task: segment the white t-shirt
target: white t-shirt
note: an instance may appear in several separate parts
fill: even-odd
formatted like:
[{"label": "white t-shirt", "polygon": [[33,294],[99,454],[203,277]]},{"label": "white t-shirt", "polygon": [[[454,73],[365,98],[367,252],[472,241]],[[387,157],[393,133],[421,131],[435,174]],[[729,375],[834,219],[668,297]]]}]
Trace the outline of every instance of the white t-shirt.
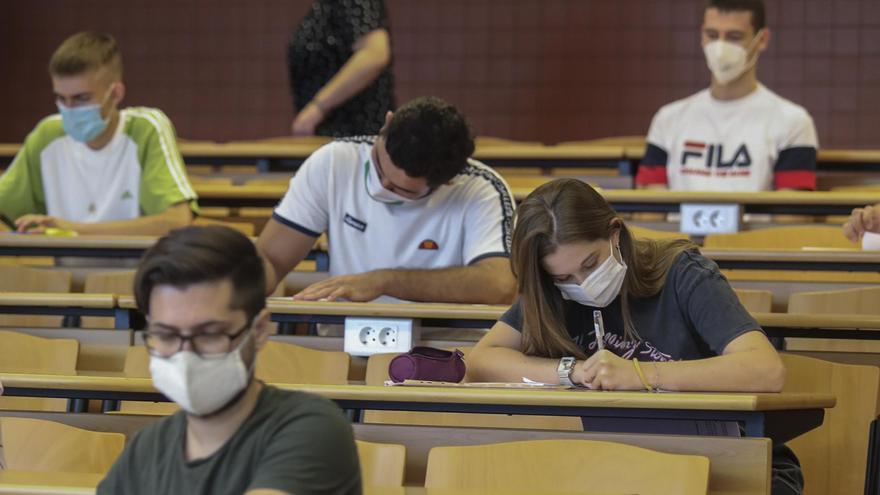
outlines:
[{"label": "white t-shirt", "polygon": [[750,94],[734,101],[722,101],[713,98],[708,89],[662,107],[654,117],[647,138],[648,145],[636,178],[638,184],[667,184],[670,190],[753,192],[780,189],[815,189],[816,150],[819,144],[812,119],[804,108],[775,94],[761,84]]},{"label": "white t-shirt", "polygon": [[43,119],[28,137],[10,166],[0,179],[0,213],[13,220],[26,213],[42,213],[78,222],[101,222],[130,219],[160,213],[173,204],[190,200],[194,207],[196,195],[189,183],[170,120],[159,109],[134,107],[120,110],[118,125],[110,141],[97,151],[67,135],[60,116],[56,114]]},{"label": "white t-shirt", "polygon": [[509,257],[514,213],[513,197],[505,181],[489,167],[475,160],[470,160],[464,171],[426,197],[413,202],[394,205],[373,200],[367,193],[366,172],[376,173],[371,157],[372,137],[333,141],[314,152],[303,164],[290,182],[290,187],[273,214],[273,219],[315,238],[324,232],[328,233],[331,276],[358,273],[387,268],[418,269],[434,269],[470,265],[486,257]]}]

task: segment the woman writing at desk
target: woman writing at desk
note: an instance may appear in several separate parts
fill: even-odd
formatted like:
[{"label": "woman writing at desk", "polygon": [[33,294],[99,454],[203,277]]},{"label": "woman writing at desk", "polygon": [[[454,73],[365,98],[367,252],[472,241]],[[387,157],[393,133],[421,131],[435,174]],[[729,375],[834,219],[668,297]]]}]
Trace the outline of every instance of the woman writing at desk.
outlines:
[{"label": "woman writing at desk", "polygon": [[[630,390],[659,389],[683,391],[780,392],[786,379],[783,363],[755,320],[745,310],[715,263],[702,256],[690,241],[635,239],[604,198],[582,181],[564,178],[537,188],[519,207],[513,237],[511,264],[517,280],[519,298],[476,346],[468,358],[468,378],[473,381],[521,381],[523,376],[540,382],[572,384],[599,390]],[[783,445],[774,449],[773,494],[800,493],[804,481],[795,456]],[[594,330],[594,314],[605,335]]]}]

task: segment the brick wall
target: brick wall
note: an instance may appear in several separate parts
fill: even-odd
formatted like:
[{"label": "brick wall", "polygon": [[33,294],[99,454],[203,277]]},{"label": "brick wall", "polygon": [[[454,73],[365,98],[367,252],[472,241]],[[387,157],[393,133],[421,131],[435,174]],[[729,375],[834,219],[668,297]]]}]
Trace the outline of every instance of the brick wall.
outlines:
[{"label": "brick wall", "polygon": [[[389,0],[398,102],[432,93],[460,105],[480,134],[551,143],[614,135],[644,134],[656,109],[665,102],[688,95],[707,84],[708,76],[699,46],[701,0]],[[170,115],[182,137],[222,141],[283,135],[292,116],[285,64],[286,41],[309,5],[305,0],[77,0],[30,0],[26,2],[0,2],[0,91],[5,97],[0,129],[0,142],[20,142],[40,117],[55,110],[45,66],[52,51],[66,36],[82,29],[110,30],[121,42],[126,66],[127,104],[157,106]],[[759,76],[771,89],[805,106],[815,118],[823,147],[880,148],[880,0],[767,0],[772,37],[769,51],[761,59]]]}]

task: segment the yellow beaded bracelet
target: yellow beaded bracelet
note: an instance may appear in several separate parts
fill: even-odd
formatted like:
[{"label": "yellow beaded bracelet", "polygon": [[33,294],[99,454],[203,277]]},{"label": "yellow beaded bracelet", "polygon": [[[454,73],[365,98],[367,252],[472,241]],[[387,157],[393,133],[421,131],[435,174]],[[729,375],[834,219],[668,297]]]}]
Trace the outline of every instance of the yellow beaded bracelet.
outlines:
[{"label": "yellow beaded bracelet", "polygon": [[655,390],[650,384],[640,366],[638,359],[633,358],[633,364],[636,371],[639,377],[647,391],[651,392]]}]

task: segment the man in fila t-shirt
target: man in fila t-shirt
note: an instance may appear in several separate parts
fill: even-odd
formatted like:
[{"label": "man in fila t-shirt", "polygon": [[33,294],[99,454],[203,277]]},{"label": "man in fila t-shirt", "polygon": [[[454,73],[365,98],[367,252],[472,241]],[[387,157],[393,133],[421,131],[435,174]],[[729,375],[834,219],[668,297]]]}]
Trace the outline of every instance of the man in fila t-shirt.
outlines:
[{"label": "man in fila t-shirt", "polygon": [[83,32],[71,36],[60,45],[50,59],[49,70],[59,113],[43,119],[28,136],[10,166],[0,179],[0,213],[21,232],[41,232],[48,228],[60,228],[86,234],[122,234],[163,235],[172,229],[190,223],[196,204],[196,196],[185,173],[171,122],[160,110],[143,107],[117,108],[126,93],[122,78],[122,59],[117,43],[110,34]]},{"label": "man in fila t-shirt", "polygon": [[294,297],[303,300],[335,300],[370,301],[382,295],[412,301],[507,304],[515,297],[515,282],[508,263],[515,202],[507,185],[490,167],[469,158],[474,150],[474,141],[466,121],[456,108],[437,98],[419,98],[388,114],[385,125],[377,137],[343,139],[326,144],[307,159],[291,180],[289,188],[256,243],[267,264],[267,294],[309,252],[319,234],[328,232],[331,277],[308,287]]},{"label": "man in fila t-shirt", "polygon": [[757,59],[768,46],[770,32],[766,26],[763,0],[708,0],[702,28],[702,46],[712,78],[710,88],[662,107],[653,118],[647,138],[647,148],[636,177],[637,186],[645,188],[668,188],[672,190],[748,192],[787,189],[812,190],[816,188],[816,162],[817,138],[812,119],[805,109],[777,95],[759,83],[757,77]]}]

